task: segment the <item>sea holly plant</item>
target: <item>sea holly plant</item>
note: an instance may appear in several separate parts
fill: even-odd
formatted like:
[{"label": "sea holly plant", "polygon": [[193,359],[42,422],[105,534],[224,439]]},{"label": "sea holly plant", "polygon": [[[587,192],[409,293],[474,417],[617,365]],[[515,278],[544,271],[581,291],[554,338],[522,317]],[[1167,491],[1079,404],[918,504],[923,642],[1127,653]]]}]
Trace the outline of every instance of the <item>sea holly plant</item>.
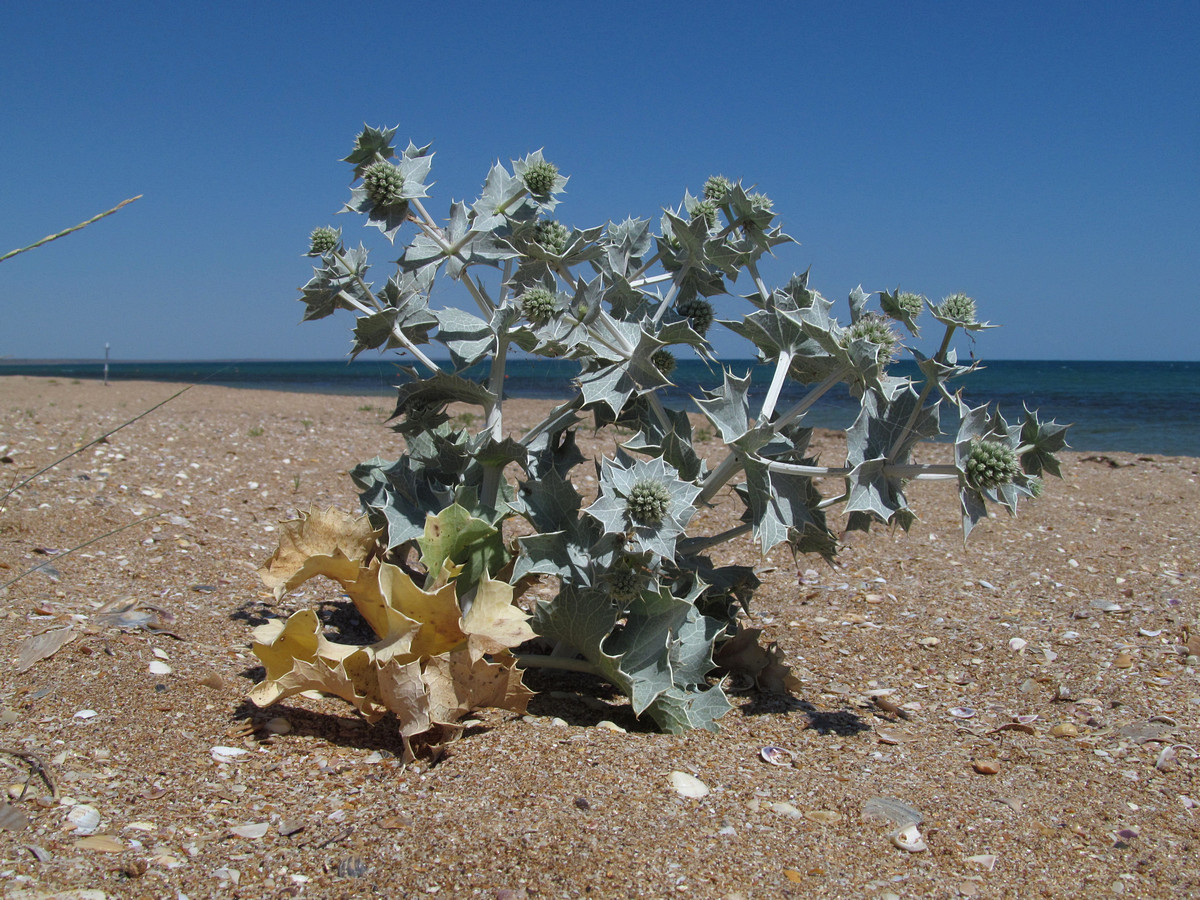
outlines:
[{"label": "sea holly plant", "polygon": [[[320,225],[311,234],[314,277],[300,290],[307,320],[346,310],[355,316],[351,356],[373,349],[397,351],[406,360],[392,421],[404,445],[354,468],[363,516],[311,512],[282,529],[281,548],[262,574],[278,595],[319,574],[340,584],[380,639],[366,648],[327,641],[315,614],[305,611],[258,628],[253,649],[266,665],[266,678],[250,696],[262,704],[314,687],[344,697],[370,720],[395,712],[406,740],[455,725],[479,705],[523,710],[528,697],[519,673],[532,666],[594,673],[629,695],[633,711],[670,732],[710,728],[729,707],[720,675],[734,673],[772,691],[793,685],[778,649],[738,622],[759,583],[751,567],[721,563],[713,553],[730,540],[749,534],[764,555],[779,545],[832,560],[839,546],[827,512],[840,506],[846,529],[912,525],[906,486],[918,480],[946,480],[958,489],[965,536],[994,503],[1014,513],[1020,499],[1038,495],[1043,473],[1056,474],[1066,429],[1029,412],[1013,426],[989,406],[968,406],[957,383],[977,366],[958,361],[953,336],[985,330],[973,299],[958,293],[936,303],[910,292],[851,292],[845,322],[803,273],[772,290],[758,272],[761,257],[788,243],[769,198],[719,174],[652,222],[631,217],[579,230],[559,219],[558,206],[569,180],[539,152],[491,168],[475,201],[453,201],[441,220],[426,209],[433,155],[428,146],[394,149],[395,129],[364,129],[346,160],[353,168],[350,210],[395,242],[406,234],[395,272],[381,285],[370,279],[366,247],[345,245],[341,229]],[[570,361],[575,365],[574,394],[519,437],[504,418],[505,364],[513,353]],[[697,355],[720,373],[720,383],[693,401],[725,448],[714,467],[695,451],[690,414],[663,403],[679,356]],[[820,464],[809,449],[808,411],[839,385],[848,388],[861,410],[847,433],[844,465]],[[763,401],[752,403],[749,375],[720,365],[710,337],[718,324],[751,342],[772,373]],[[953,464],[918,464],[911,457],[916,443],[938,438],[943,407],[958,413]],[[691,528],[696,511],[731,493],[742,509],[741,523],[715,535]],[[573,436],[585,422],[624,435],[612,458],[585,460]],[[906,345],[926,313],[944,330],[932,356]],[[429,304],[438,280],[458,283],[465,308]],[[891,364],[907,351],[919,365],[916,378],[892,374]],[[447,412],[453,403],[481,409],[474,430]],[[552,598],[526,602],[526,590],[537,581],[551,586]],[[590,471],[599,489],[588,503],[576,487]],[[718,319],[715,303],[744,306],[739,318]],[[750,293],[733,292],[739,278]]]}]

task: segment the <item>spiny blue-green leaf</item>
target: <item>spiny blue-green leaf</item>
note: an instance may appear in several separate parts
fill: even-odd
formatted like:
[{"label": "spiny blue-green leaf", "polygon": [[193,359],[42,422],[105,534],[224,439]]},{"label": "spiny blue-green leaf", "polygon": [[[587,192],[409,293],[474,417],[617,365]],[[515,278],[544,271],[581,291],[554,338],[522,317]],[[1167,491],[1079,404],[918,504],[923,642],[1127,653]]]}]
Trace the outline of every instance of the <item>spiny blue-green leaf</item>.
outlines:
[{"label": "spiny blue-green leaf", "polygon": [[378,298],[388,306],[377,313],[359,318],[354,331],[354,343],[351,354],[352,359],[364,350],[382,347],[386,349],[401,349],[405,346],[395,332],[400,331],[413,345],[428,344],[430,329],[437,325],[437,319],[428,308],[426,296],[423,292],[429,290],[425,274],[406,274],[390,279]]},{"label": "spiny blue-green leaf", "polygon": [[490,324],[471,314],[453,307],[434,311],[439,323],[437,340],[445,345],[449,351],[455,368],[460,371],[469,367],[480,361],[496,347],[496,336]]},{"label": "spiny blue-green leaf", "polygon": [[768,552],[779,543],[788,542],[795,544],[810,531],[824,539],[829,535],[824,515],[818,508],[821,498],[810,477],[806,476],[769,470],[766,461],[749,456],[744,463],[746,481],[737,488],[747,506],[747,517],[763,552]]},{"label": "spiny blue-green leaf", "polygon": [[485,386],[455,374],[440,372],[418,380],[404,383],[397,388],[397,402],[392,418],[410,415],[414,410],[423,413],[430,409],[440,409],[453,402],[467,402],[486,408],[495,404],[497,397]]},{"label": "spiny blue-green leaf", "polygon": [[860,284],[849,294],[849,302],[852,324],[856,322],[863,316],[866,311],[866,304],[870,296],[864,292]]},{"label": "spiny blue-green leaf", "polygon": [[574,426],[581,420],[571,410],[566,417],[559,419],[557,427],[546,430],[527,444],[528,451],[525,466],[531,480],[539,480],[553,472],[563,477],[575,466],[586,460],[577,444]]},{"label": "spiny blue-green leaf", "polygon": [[1022,426],[1020,440],[1021,445],[1027,449],[1021,453],[1020,460],[1023,468],[1029,475],[1038,476],[1048,473],[1061,478],[1059,461],[1055,454],[1067,447],[1066,434],[1068,426],[1060,425],[1055,421],[1041,422],[1036,412],[1025,409],[1025,420]]},{"label": "spiny blue-green leaf", "polygon": [[582,503],[581,497],[573,485],[555,470],[551,469],[538,479],[522,482],[519,494],[518,512],[526,518],[538,532],[552,532],[571,529],[578,518]]},{"label": "spiny blue-green leaf", "polygon": [[[881,308],[884,314],[902,323],[912,335],[917,336],[919,332],[916,320],[924,306],[924,301],[917,295],[903,293],[898,289],[891,293],[884,291],[880,292],[880,299]],[[913,303],[907,303],[903,298],[917,298]]]},{"label": "spiny blue-green leaf", "polygon": [[[909,384],[900,389],[889,399],[873,391],[863,394],[859,416],[847,431],[847,463],[853,466],[873,458],[888,457],[892,462],[907,463],[912,447],[919,441],[936,439],[941,434],[938,422],[939,400],[925,406],[919,413],[915,413],[918,396]],[[903,440],[895,446],[903,434]]]},{"label": "spiny blue-green leaf", "polygon": [[364,130],[357,136],[354,149],[343,161],[352,164],[354,168],[353,180],[360,178],[368,167],[377,161],[391,159],[396,154],[390,142],[399,128],[374,128],[364,124]]},{"label": "spiny blue-green leaf", "polygon": [[719,685],[710,688],[688,690],[674,688],[658,696],[646,712],[664,732],[671,734],[682,734],[696,728],[717,732],[716,720],[733,708]]},{"label": "spiny blue-green leaf", "polygon": [[406,457],[390,463],[378,458],[356,466],[351,472],[351,478],[360,490],[360,500],[374,527],[386,529],[386,546],[390,549],[416,539],[424,533],[424,523],[428,510],[441,508],[452,499],[452,491],[436,490],[420,467],[414,467]]},{"label": "spiny blue-green leaf", "polygon": [[611,278],[628,276],[639,266],[653,245],[649,220],[628,218],[619,224],[608,222],[602,244],[603,254],[595,259],[595,265]]},{"label": "spiny blue-green leaf", "polygon": [[498,161],[493,166],[486,179],[481,196],[473,205],[474,216],[471,225],[471,230],[477,232],[490,232],[506,224],[503,205],[512,202],[512,198],[525,190],[522,181],[509,173]]},{"label": "spiny blue-green leaf", "polygon": [[603,643],[615,626],[621,611],[600,588],[580,588],[567,580],[553,601],[537,601],[531,625],[538,634],[552,641],[565,643],[579,652],[605,677],[624,690],[629,686],[627,679],[620,674],[617,659],[603,651]]},{"label": "spiny blue-green leaf", "polygon": [[690,419],[684,411],[664,409],[663,414],[666,419],[665,423],[647,408],[638,417],[639,432],[621,445],[630,452],[660,457],[676,470],[683,481],[698,482],[707,470],[705,461],[698,456],[693,447],[692,432]]},{"label": "spiny blue-green leaf", "polygon": [[331,314],[338,309],[355,309],[372,306],[367,290],[371,285],[364,280],[368,269],[368,251],[361,244],[356,248],[348,248],[339,256],[331,253],[324,256],[320,267],[314,267],[314,276],[301,290],[306,309],[302,321],[322,318]]},{"label": "spiny blue-green leaf", "polygon": [[751,379],[750,371],[742,378],[735,377],[730,369],[723,369],[724,380],[721,388],[704,391],[706,397],[695,401],[709,421],[716,427],[723,441],[727,443],[732,443],[747,433],[750,428],[748,395]]}]

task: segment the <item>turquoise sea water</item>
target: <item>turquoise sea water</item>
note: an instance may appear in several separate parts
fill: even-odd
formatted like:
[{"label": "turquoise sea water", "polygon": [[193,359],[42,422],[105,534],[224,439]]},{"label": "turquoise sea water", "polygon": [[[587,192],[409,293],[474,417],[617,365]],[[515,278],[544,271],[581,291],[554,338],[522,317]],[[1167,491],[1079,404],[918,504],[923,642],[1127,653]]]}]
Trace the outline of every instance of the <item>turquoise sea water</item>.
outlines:
[{"label": "turquoise sea water", "polygon": [[[1119,451],[1200,457],[1200,362],[1070,362],[998,360],[959,382],[970,405],[992,401],[1012,423],[1023,417],[1022,403],[1039,410],[1042,418],[1072,424],[1069,436],[1072,449],[1092,452]],[[391,396],[402,375],[393,361],[360,359],[356,361],[111,362],[109,380],[201,381],[224,386],[315,393]],[[505,386],[508,396],[551,398],[567,396],[576,365],[568,361],[511,359]],[[103,377],[102,361],[0,361],[0,403],[4,394],[3,375],[35,375],[74,379]],[[673,376],[676,386],[667,397],[669,404],[682,408],[703,388],[720,384],[721,372],[697,360],[681,361]],[[804,420],[808,426],[846,428],[857,415],[857,401],[844,390],[828,394]],[[772,370],[748,360],[725,361],[737,375],[753,370],[751,397],[764,395]],[[900,363],[892,367],[893,374],[917,375],[916,365]],[[957,425],[949,411],[943,410],[943,430],[952,432]],[[801,387],[791,385],[780,406],[801,396]]]}]

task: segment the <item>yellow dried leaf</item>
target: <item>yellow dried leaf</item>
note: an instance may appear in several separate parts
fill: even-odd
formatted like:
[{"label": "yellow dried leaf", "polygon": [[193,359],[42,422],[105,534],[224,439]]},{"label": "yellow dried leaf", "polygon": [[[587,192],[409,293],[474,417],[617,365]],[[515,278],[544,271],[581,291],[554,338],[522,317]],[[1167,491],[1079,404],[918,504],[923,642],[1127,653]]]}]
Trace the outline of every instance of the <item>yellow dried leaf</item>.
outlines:
[{"label": "yellow dried leaf", "polygon": [[382,665],[378,672],[378,682],[381,698],[388,709],[395,713],[400,722],[401,733],[407,738],[427,731],[432,725],[429,713],[429,700],[420,662],[401,663],[393,659]]},{"label": "yellow dried leaf", "polygon": [[314,689],[344,698],[374,723],[389,710],[396,714],[405,739],[424,733],[436,725],[452,725],[477,708],[489,706],[524,712],[530,697],[508,648],[533,637],[525,612],[513,605],[511,586],[485,578],[479,584],[471,611],[462,617],[453,581],[431,592],[418,587],[405,571],[385,563],[376,568],[360,569],[352,597],[381,639],[369,647],[342,645],[324,639],[318,617],[311,609],[297,612],[286,621],[273,621],[254,630],[253,651],[265,664],[268,677],[251,691],[250,699],[258,705],[267,705],[288,696]]},{"label": "yellow dried leaf", "polygon": [[355,517],[331,508],[324,511],[310,510],[298,519],[284,523],[279,528],[279,547],[258,573],[265,585],[273,590],[277,598],[316,575],[326,575],[344,584],[358,581],[361,564],[374,552],[378,532],[372,529],[366,517]]},{"label": "yellow dried leaf", "polygon": [[472,710],[482,707],[496,707],[523,713],[532,694],[524,685],[511,657],[495,663],[480,659],[474,661],[468,651],[458,651],[429,659],[422,675],[428,688],[430,719],[436,724],[453,724]]},{"label": "yellow dried leaf", "polygon": [[456,648],[467,639],[461,627],[461,616],[454,583],[449,583],[429,593],[418,587],[407,573],[394,565],[384,564],[379,568],[378,579],[381,593],[389,607],[419,624],[419,628],[413,637],[409,652],[415,657],[435,656]]},{"label": "yellow dried leaf", "polygon": [[471,608],[462,619],[462,630],[468,634],[469,648],[473,660],[477,660],[485,654],[499,653],[533,638],[535,634],[527,622],[529,614],[512,604],[513,591],[509,584],[484,577],[480,582]]},{"label": "yellow dried leaf", "polygon": [[314,686],[295,687],[295,679],[284,681],[293,670],[297,662],[314,662],[319,656],[332,664],[336,664],[359,648],[327,641],[320,632],[320,622],[313,610],[300,610],[286,620],[274,620],[253,630],[252,652],[263,662],[266,669],[266,679],[251,691],[250,697],[257,705],[264,706]]}]

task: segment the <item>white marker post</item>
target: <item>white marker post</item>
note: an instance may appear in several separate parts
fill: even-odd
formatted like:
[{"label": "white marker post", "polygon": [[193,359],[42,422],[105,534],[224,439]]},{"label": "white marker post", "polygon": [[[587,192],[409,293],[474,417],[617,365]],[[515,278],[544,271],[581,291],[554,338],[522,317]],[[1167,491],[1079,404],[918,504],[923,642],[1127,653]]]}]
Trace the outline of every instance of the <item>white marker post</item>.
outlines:
[{"label": "white marker post", "polygon": [[109,357],[110,345],[107,341],[105,347],[105,358],[103,380],[104,385],[108,386]]}]

